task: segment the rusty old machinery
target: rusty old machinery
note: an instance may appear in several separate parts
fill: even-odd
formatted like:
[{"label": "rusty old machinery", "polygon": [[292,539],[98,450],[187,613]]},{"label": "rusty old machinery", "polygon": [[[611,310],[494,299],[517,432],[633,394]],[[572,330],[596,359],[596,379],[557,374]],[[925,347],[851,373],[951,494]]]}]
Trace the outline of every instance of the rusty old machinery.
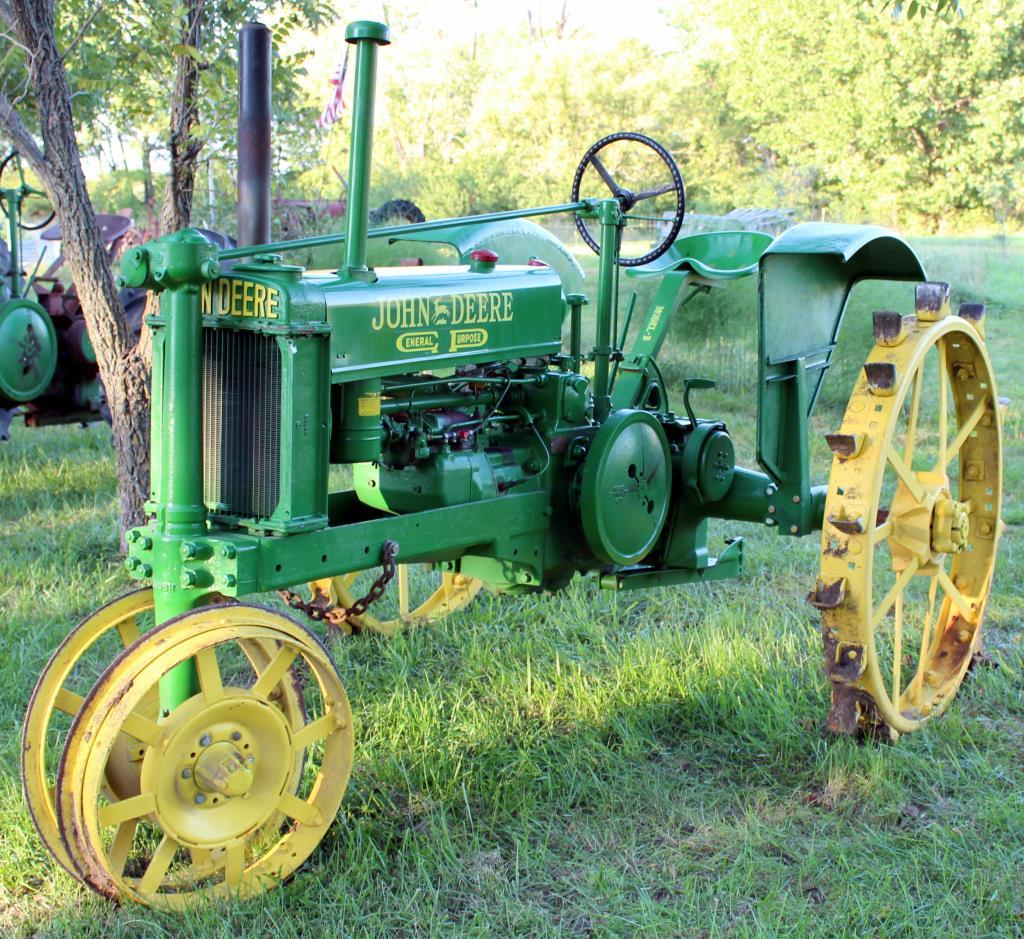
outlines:
[{"label": "rusty old machinery", "polygon": [[[741,574],[744,542],[736,537],[712,554],[708,520],[729,519],[821,538],[821,563],[809,600],[820,609],[834,731],[910,732],[948,707],[977,648],[1001,529],[1001,420],[980,305],[951,310],[948,285],[929,281],[910,246],[883,228],[826,224],[798,225],[775,239],[745,231],[677,237],[685,206],[682,178],[668,151],[638,134],[615,134],[586,151],[567,204],[367,231],[376,57],[389,40],[386,26],[361,20],[346,31],[357,53],[346,233],[270,244],[266,203],[243,205],[240,248],[222,248],[191,228],[131,249],[121,265],[124,286],[155,292],[151,520],[128,533],[130,573],[148,585],[87,617],[53,655],[32,697],[23,739],[25,789],[40,835],[63,868],[105,895],[176,909],[200,896],[259,893],[291,874],[313,852],[340,806],[352,767],[354,719],[342,682],[322,641],[294,615],[386,633],[463,608],[480,589],[511,593],[560,589],[578,573],[593,573],[601,588],[618,591],[713,581]],[[739,466],[726,422],[699,414],[707,378],[687,378],[676,414],[656,360],[677,309],[746,276],[760,279],[757,468]],[[875,342],[837,432],[828,437],[834,456],[828,482],[811,484],[807,432],[852,286],[864,278],[916,283],[914,307],[874,315]],[[375,269],[367,265],[367,237],[448,244],[460,257],[452,267]],[[528,218],[571,214],[598,255],[596,290],[585,296],[574,257]],[[627,349],[633,308],[618,322],[618,282],[623,267],[630,276],[652,279],[654,298]],[[285,261],[286,252],[317,245],[339,247],[335,269],[310,272]],[[241,159],[247,200],[269,200],[268,163],[253,152]],[[285,614],[248,598],[282,590],[295,610]],[[268,56],[270,36],[252,24],[243,43]],[[644,217],[662,225],[657,245],[633,234]],[[351,487],[331,489],[330,467],[351,467]],[[594,338],[584,343],[584,309],[593,308]]]}]

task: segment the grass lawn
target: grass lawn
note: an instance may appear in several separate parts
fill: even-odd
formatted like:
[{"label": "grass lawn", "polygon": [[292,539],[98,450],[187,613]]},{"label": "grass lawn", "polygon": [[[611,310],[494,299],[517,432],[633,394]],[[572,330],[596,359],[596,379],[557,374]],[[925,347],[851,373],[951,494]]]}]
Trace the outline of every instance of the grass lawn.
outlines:
[{"label": "grass lawn", "polygon": [[[332,646],[356,715],[356,764],[342,812],[321,847],[287,885],[252,902],[205,905],[179,917],[103,901],[60,871],[41,847],[24,806],[18,772],[20,721],[35,679],[54,648],[78,618],[133,585],[119,566],[112,458],[106,428],[13,429],[12,441],[0,446],[0,617],[6,678],[0,690],[0,934],[80,936],[563,935],[569,936],[1024,935],[1024,422],[1024,317],[1024,241],[934,240],[917,244],[932,277],[952,281],[958,299],[983,299],[989,307],[987,330],[1000,393],[1013,399],[1005,421],[1006,530],[986,625],[989,666],[975,669],[946,715],[894,745],[824,737],[827,698],[817,614],[803,601],[817,571],[818,538],[791,540],[754,526],[718,523],[714,536],[747,536],[747,570],[739,581],[614,596],[598,591],[592,578],[578,578],[561,595],[511,598],[486,595],[442,623],[387,640],[364,634]],[[744,463],[753,464],[755,291],[749,281],[702,313],[683,311],[664,360],[670,383],[694,373],[720,379],[719,387],[696,398],[699,414],[725,417]],[[870,308],[910,303],[908,289],[867,286],[859,288],[843,337],[844,358],[830,374],[815,430],[833,429],[870,342]],[[818,433],[812,453],[819,480],[825,478],[828,454]]]}]

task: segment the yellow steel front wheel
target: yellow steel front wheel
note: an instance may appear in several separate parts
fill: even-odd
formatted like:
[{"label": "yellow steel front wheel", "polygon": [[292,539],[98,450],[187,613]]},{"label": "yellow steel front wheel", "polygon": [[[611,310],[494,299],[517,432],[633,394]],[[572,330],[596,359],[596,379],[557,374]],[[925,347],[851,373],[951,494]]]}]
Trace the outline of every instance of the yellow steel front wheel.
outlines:
[{"label": "yellow steel front wheel", "polygon": [[[439,570],[432,564],[400,564],[396,565],[395,579],[385,594],[363,615],[350,617],[351,622],[359,628],[383,635],[392,635],[407,627],[436,621],[467,606],[483,588],[481,580],[459,573]],[[318,597],[327,603],[348,608],[365,594],[379,571],[367,570],[314,581],[309,585],[315,602]]]},{"label": "yellow steel front wheel", "polygon": [[[31,818],[47,850],[69,874],[81,880],[84,873],[79,862],[69,851],[58,825],[53,782],[61,749],[72,721],[77,717],[88,690],[118,653],[137,640],[153,626],[153,593],[149,587],[130,592],[104,605],[81,621],[54,652],[37,681],[24,720],[22,736],[22,783]],[[107,760],[104,775],[104,790],[110,799],[126,799],[138,794],[145,744],[126,731],[118,737]],[[282,685],[275,704],[294,720],[301,719],[303,704],[294,673]],[[277,650],[258,641],[243,643],[243,653],[257,675],[264,670]],[[141,700],[137,713],[150,722],[158,718],[158,694],[155,688]],[[301,763],[293,771],[301,772]]]},{"label": "yellow steel front wheel", "polygon": [[964,304],[958,316],[950,314],[948,285],[932,283],[918,286],[915,317],[875,313],[875,345],[853,392],[839,433],[828,437],[834,456],[825,508],[820,575],[810,600],[822,610],[826,665],[833,692],[829,728],[846,732],[887,726],[896,732],[910,732],[942,711],[956,694],[979,643],[1001,528],[1002,451],[999,410],[991,364],[982,339],[984,307]]},{"label": "yellow steel front wheel", "polygon": [[[69,734],[56,780],[57,823],[70,855],[79,862],[88,884],[107,896],[129,898],[159,908],[179,908],[195,895],[252,895],[288,877],[317,846],[338,810],[351,770],[353,743],[351,715],[344,689],[326,650],[308,630],[276,611],[233,603],[196,610],[160,625],[119,655],[83,701]],[[161,676],[186,661],[194,661],[201,690],[157,722],[139,714],[139,705],[158,687]],[[104,786],[105,767],[120,736],[126,732],[144,745],[137,795],[119,799]],[[279,707],[292,669],[307,674],[304,712]],[[272,653],[259,669],[248,658],[245,647],[254,643]]]}]

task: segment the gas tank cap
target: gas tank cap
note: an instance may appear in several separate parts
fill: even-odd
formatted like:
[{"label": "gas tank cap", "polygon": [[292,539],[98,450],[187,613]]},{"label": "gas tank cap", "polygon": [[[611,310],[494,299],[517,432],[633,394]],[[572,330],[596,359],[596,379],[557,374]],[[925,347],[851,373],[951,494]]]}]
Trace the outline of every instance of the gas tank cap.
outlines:
[{"label": "gas tank cap", "polygon": [[495,266],[499,259],[497,253],[488,249],[481,248],[470,251],[470,270],[474,272],[488,272],[494,270]]}]

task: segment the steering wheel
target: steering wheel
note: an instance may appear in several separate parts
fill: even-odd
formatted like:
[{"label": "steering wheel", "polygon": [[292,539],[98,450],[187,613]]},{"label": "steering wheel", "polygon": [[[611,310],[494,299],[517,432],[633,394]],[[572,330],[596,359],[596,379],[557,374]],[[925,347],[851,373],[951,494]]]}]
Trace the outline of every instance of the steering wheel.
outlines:
[{"label": "steering wheel", "polygon": [[[34,231],[44,228],[50,224],[56,215],[55,210],[50,206],[45,192],[30,186],[26,184],[20,157],[17,151],[11,151],[0,164],[0,189],[9,188],[15,188],[20,189],[22,200],[29,196],[39,196],[47,200],[48,215],[44,209],[42,220],[30,222],[24,221],[24,215],[19,221],[19,227],[27,231]],[[4,185],[4,176],[13,160],[18,177],[18,186]],[[0,209],[5,217],[9,217],[6,200],[0,197]]]},{"label": "steering wheel", "polygon": [[[572,187],[571,202],[581,201],[581,189],[585,197],[608,198],[597,194],[603,184],[618,201],[627,219],[657,223],[667,227],[667,232],[652,249],[638,256],[619,256],[618,264],[625,267],[639,266],[655,260],[667,251],[679,233],[685,213],[685,189],[681,175],[671,154],[656,141],[645,135],[633,132],[618,132],[598,140],[584,155],[576,170]],[[587,227],[586,221],[578,212],[574,217],[575,224],[582,238],[596,254],[600,252],[598,240]],[[648,202],[647,214],[629,214],[641,202]],[[621,185],[623,180],[632,183],[632,189]]]}]

